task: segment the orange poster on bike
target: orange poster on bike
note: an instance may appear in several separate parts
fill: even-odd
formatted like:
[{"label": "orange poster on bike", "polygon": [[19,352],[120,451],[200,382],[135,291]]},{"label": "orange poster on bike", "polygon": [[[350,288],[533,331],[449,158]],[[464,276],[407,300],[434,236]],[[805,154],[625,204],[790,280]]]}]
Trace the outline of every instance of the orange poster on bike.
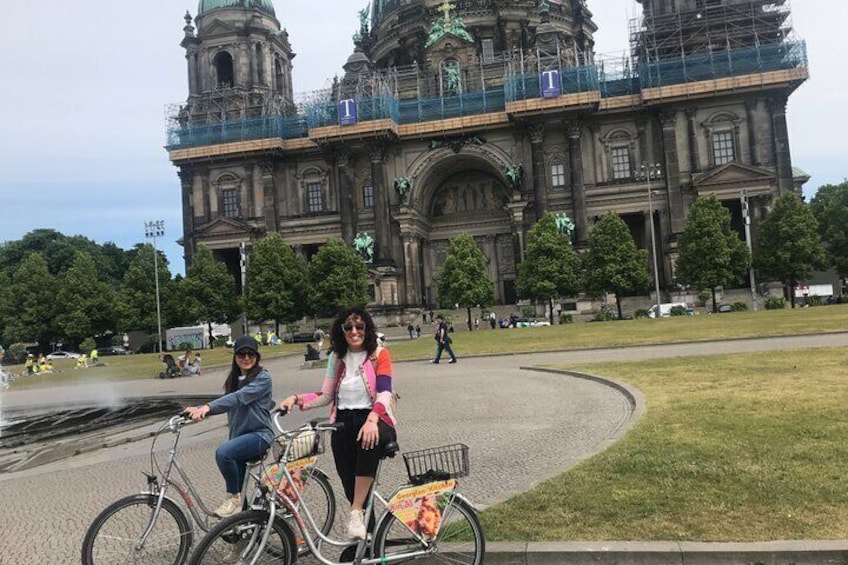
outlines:
[{"label": "orange poster on bike", "polygon": [[389,500],[388,510],[412,532],[418,534],[427,541],[435,538],[441,526],[444,510],[452,497],[457,484],[456,480],[443,481],[428,483],[424,485],[408,487],[400,490]]},{"label": "orange poster on bike", "polygon": [[312,474],[317,462],[317,457],[313,456],[293,461],[286,463],[285,467],[291,475],[294,483],[294,489],[289,483],[284,472],[284,468],[279,464],[275,464],[268,468],[265,475],[265,483],[269,488],[277,490],[279,494],[288,498],[293,502],[298,502],[298,495],[305,487],[308,480]]}]

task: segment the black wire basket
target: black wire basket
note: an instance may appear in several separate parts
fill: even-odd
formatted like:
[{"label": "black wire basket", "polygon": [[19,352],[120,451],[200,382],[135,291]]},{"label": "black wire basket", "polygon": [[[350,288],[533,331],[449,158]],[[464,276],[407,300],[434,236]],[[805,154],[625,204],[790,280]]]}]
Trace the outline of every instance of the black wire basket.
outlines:
[{"label": "black wire basket", "polygon": [[469,475],[469,449],[467,445],[461,444],[453,444],[451,445],[404,453],[403,457],[406,467],[410,483],[414,485],[420,485],[425,483],[463,477]]}]

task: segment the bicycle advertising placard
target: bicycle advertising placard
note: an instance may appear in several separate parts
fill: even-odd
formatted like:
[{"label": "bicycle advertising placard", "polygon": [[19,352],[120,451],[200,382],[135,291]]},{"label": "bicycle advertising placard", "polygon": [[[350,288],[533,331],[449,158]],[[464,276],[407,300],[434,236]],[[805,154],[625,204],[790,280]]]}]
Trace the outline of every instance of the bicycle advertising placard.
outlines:
[{"label": "bicycle advertising placard", "polygon": [[428,483],[420,486],[407,487],[398,491],[389,501],[388,510],[412,532],[427,540],[431,540],[435,538],[441,526],[444,509],[451,499],[456,488],[457,480],[448,480]]},{"label": "bicycle advertising placard", "polygon": [[267,469],[264,481],[269,488],[274,489],[281,495],[296,503],[298,500],[298,494],[304,489],[316,466],[318,457],[314,456],[293,461],[286,463],[285,467],[291,475],[294,487],[289,483],[284,472],[284,468],[278,463],[271,466]]}]

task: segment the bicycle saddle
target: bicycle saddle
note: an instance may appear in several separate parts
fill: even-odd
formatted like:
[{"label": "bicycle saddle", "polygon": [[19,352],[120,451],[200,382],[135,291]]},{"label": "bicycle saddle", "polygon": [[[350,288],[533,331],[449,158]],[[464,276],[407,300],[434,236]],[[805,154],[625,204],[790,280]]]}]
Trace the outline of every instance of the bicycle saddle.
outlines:
[{"label": "bicycle saddle", "polygon": [[383,449],[383,453],[384,457],[393,458],[398,453],[400,449],[397,443],[393,441],[386,444]]}]

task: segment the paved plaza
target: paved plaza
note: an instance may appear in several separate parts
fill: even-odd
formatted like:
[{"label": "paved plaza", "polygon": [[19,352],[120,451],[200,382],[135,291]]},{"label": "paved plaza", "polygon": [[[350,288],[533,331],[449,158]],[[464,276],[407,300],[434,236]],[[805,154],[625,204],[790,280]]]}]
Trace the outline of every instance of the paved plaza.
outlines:
[{"label": "paved plaza", "polygon": [[[791,348],[848,345],[848,334],[624,348],[460,359],[459,364],[433,366],[424,361],[395,363],[395,384],[401,395],[399,406],[399,442],[403,451],[460,442],[470,445],[472,475],[462,481],[462,491],[480,508],[499,502],[569,468],[619,438],[637,419],[644,407],[639,392],[600,380],[526,369],[531,366],[580,364],[601,360],[615,361],[675,356],[745,352]],[[149,470],[149,441],[141,441],[93,452],[26,471],[0,475],[0,524],[4,533],[0,546],[0,565],[78,563],[81,542],[88,524],[108,503],[144,488],[143,472]],[[156,379],[96,385],[4,392],[0,398],[0,409],[89,400],[154,395],[218,394],[223,381],[224,371],[212,371],[200,377],[164,381]],[[187,427],[180,453],[207,504],[216,506],[224,490],[213,459],[214,447],[226,436],[225,417],[221,416]],[[319,388],[323,374],[320,369],[301,369],[299,356],[265,362],[274,377],[274,398]],[[388,463],[382,480],[387,490],[405,476],[401,460]],[[320,465],[334,476],[331,454],[324,454]],[[305,415],[289,416],[291,427],[304,419]]]}]

